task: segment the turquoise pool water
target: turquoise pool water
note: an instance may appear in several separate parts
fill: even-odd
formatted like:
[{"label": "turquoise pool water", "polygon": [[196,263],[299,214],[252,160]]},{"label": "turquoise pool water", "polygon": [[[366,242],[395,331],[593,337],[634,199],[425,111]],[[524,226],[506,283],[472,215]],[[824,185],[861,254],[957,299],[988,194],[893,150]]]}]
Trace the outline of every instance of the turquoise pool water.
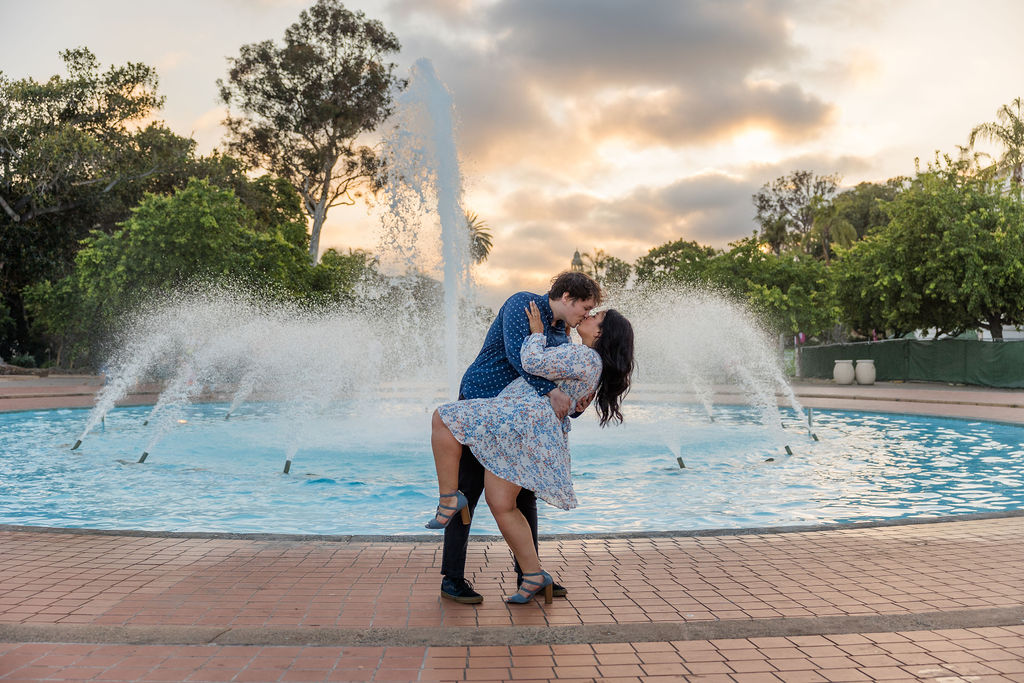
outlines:
[{"label": "turquoise pool water", "polygon": [[[144,424],[149,407],[116,409],[76,452],[68,450],[86,422],[86,409],[0,414],[0,524],[113,529],[330,534],[421,534],[435,503],[436,488],[428,438],[430,410],[420,403],[396,401],[335,406],[328,416],[310,420],[270,404],[247,405],[226,421],[222,403],[187,407],[180,422],[153,447],[145,465],[135,462],[154,436],[153,427]],[[625,425],[600,430],[591,414],[577,421],[570,436],[579,509],[567,512],[540,504],[542,533],[623,532],[773,526],[863,521],[1024,508],[1024,426],[901,415],[830,411],[814,411],[815,442],[793,416],[780,428],[765,428],[750,409],[719,407],[713,424],[694,406],[636,400],[628,406]],[[489,512],[482,505],[472,526],[475,533],[497,533]],[[286,455],[294,450],[291,474],[281,474]]]}]

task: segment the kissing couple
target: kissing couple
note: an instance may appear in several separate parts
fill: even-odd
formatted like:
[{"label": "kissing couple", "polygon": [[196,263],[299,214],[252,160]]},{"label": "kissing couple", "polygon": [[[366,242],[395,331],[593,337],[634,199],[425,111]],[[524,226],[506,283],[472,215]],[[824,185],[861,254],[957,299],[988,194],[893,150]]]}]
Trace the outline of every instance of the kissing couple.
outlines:
[{"label": "kissing couple", "polygon": [[[538,552],[537,497],[565,511],[576,507],[568,449],[569,416],[579,417],[594,400],[601,426],[622,421],[620,402],[628,390],[634,365],[634,338],[631,323],[615,309],[594,311],[602,299],[599,283],[583,273],[571,271],[556,275],[547,294],[519,292],[505,301],[487,332],[481,351],[462,377],[459,400],[439,406],[432,416],[431,443],[439,485],[439,505],[427,528],[444,529],[441,597],[473,605],[484,600],[464,577],[472,514],[482,492],[514,559],[519,591],[505,598],[506,603],[525,604],[543,590],[546,604],[555,596],[564,597],[567,591],[542,570]],[[571,343],[568,328],[575,328],[583,343]]]}]

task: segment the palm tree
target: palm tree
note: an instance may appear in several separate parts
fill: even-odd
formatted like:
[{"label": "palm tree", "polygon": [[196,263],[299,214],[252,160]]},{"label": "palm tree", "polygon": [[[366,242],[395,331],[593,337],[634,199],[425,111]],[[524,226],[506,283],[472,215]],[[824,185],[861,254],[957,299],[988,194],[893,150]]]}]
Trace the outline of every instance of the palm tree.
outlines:
[{"label": "palm tree", "polygon": [[582,254],[582,259],[584,263],[584,272],[595,280],[600,281],[608,258],[608,254],[604,250],[596,247],[592,256],[589,252]]},{"label": "palm tree", "polygon": [[827,266],[830,262],[831,251],[833,246],[847,247],[857,239],[857,232],[853,225],[840,214],[838,203],[825,201],[816,196],[811,203],[814,217],[811,229],[805,239],[805,247],[809,250],[817,246],[821,246],[822,256]]},{"label": "palm tree", "polygon": [[479,217],[476,213],[467,211],[465,214],[466,224],[470,234],[470,255],[474,263],[478,264],[488,259],[489,253],[493,246],[493,241],[492,236],[484,220]]},{"label": "palm tree", "polygon": [[1024,99],[1017,97],[1008,105],[1002,105],[997,112],[997,121],[979,124],[970,132],[969,143],[972,150],[978,137],[1001,144],[1005,149],[1001,157],[989,168],[997,174],[1008,174],[1013,182],[1018,188],[1024,185]]}]

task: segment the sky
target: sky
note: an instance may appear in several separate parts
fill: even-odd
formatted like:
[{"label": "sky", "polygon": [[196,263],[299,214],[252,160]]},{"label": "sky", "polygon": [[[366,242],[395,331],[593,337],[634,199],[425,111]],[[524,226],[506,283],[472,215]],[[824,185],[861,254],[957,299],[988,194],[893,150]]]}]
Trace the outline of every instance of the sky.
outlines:
[{"label": "sky", "polygon": [[[574,251],[602,251],[631,262],[652,248],[680,238],[720,247],[755,231],[751,198],[761,185],[798,168],[841,175],[843,187],[913,173],[917,156],[926,162],[938,151],[955,153],[976,124],[994,120],[998,108],[1024,93],[1019,47],[1024,3],[1012,0],[353,0],[345,4],[383,22],[401,41],[397,72],[404,76],[418,58],[429,58],[452,94],[459,122],[457,133],[466,208],[481,215],[493,234],[492,256],[474,272],[486,304],[522,289],[544,291],[551,277],[567,267]],[[203,154],[222,144],[224,110],[217,100],[216,82],[243,44],[281,37],[311,0],[33,0],[0,0],[0,70],[9,78],[46,78],[61,71],[60,50],[87,45],[104,65],[143,62],[157,68],[166,105],[160,116],[174,132],[192,136]],[[378,249],[381,204],[332,209],[320,247]]]}]

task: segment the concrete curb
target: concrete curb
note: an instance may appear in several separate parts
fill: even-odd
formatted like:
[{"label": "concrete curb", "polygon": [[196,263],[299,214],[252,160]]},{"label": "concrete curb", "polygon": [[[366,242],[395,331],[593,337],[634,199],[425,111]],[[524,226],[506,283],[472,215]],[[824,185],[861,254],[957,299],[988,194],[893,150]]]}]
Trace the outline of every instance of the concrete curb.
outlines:
[{"label": "concrete curb", "polygon": [[[862,522],[768,527],[622,532],[540,534],[540,540],[560,541],[732,536],[818,532],[972,521],[1024,517],[1024,508],[1011,510],[930,517],[913,517]],[[50,527],[0,524],[0,532],[19,532],[134,537],[208,539],[349,543],[436,543],[443,539],[443,535],[331,535],[260,533],[163,531]],[[485,541],[502,541],[501,535],[472,534],[471,539]]]},{"label": "concrete curb", "polygon": [[244,627],[43,625],[28,624],[0,625],[0,642],[56,642],[60,643],[267,646],[486,646],[679,641],[857,633],[870,633],[1009,626],[1024,623],[1024,606],[967,610],[883,615],[682,622],[538,627],[532,626],[473,627],[371,628],[367,629]]}]

